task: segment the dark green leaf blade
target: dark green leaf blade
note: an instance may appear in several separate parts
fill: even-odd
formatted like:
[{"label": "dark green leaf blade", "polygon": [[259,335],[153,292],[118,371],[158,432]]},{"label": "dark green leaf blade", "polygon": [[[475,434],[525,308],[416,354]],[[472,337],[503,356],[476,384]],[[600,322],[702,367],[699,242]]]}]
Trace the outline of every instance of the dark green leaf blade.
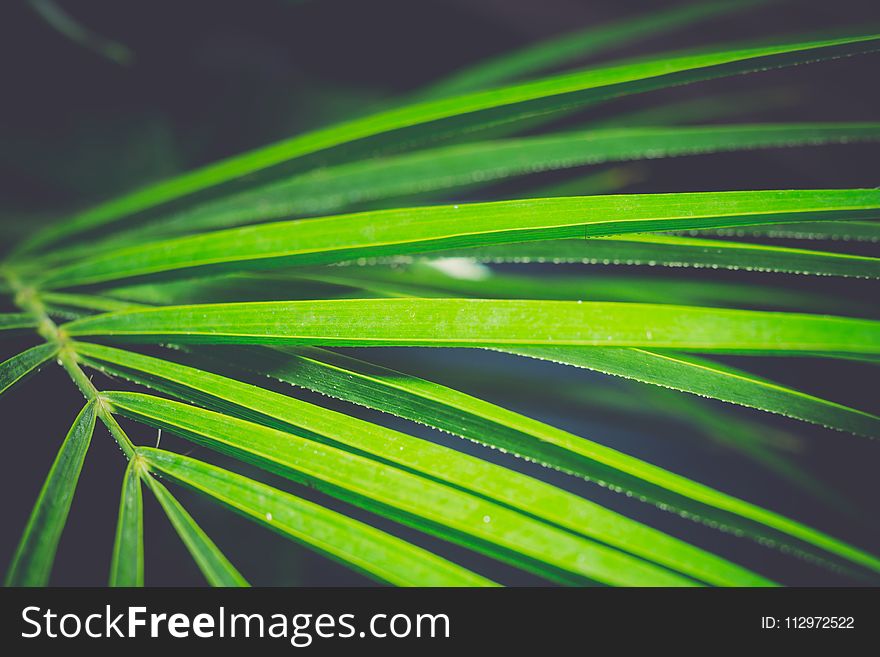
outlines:
[{"label": "dark green leaf blade", "polygon": [[134,59],[134,53],[126,46],[116,41],[96,33],[75,19],[56,3],[51,0],[29,0],[30,7],[41,16],[46,23],[72,42],[82,47],[90,50],[117,64],[124,66],[130,65]]},{"label": "dark green leaf blade", "polygon": [[[573,263],[615,265],[658,265],[676,267],[706,267],[739,270],[868,278],[880,278],[880,258],[853,254],[713,239],[646,234],[615,236],[586,240],[571,239],[496,245],[458,250],[444,254],[431,254],[472,258],[478,262],[497,263]],[[824,222],[832,232],[836,225],[853,222]],[[774,227],[785,232],[785,224]]]},{"label": "dark green leaf blade", "polygon": [[597,371],[688,392],[770,412],[867,437],[880,438],[880,418],[875,415],[820,398],[737,369],[708,360],[678,353],[634,348],[592,348],[531,347],[505,350],[511,353]]},{"label": "dark green leaf blade", "polygon": [[[299,281],[318,282],[346,287],[388,297],[467,297],[471,298],[602,301],[616,301],[726,307],[749,309],[802,310],[858,314],[859,304],[835,296],[776,287],[698,280],[692,277],[662,278],[647,276],[597,276],[586,274],[552,275],[523,275],[497,271],[469,258],[450,257],[405,264],[305,268],[279,274],[267,273],[236,276],[263,282],[263,290],[279,285],[279,292],[293,288]],[[159,300],[166,284],[149,286]],[[168,289],[161,305],[171,305],[176,302]],[[202,298],[205,303],[221,299]]]},{"label": "dark green leaf blade", "polygon": [[749,226],[732,229],[716,229],[709,231],[694,231],[694,235],[700,235],[704,232],[725,236],[755,236],[773,238],[807,240],[829,240],[838,242],[880,242],[880,221],[840,221],[838,222],[813,222],[777,225],[763,225]]}]

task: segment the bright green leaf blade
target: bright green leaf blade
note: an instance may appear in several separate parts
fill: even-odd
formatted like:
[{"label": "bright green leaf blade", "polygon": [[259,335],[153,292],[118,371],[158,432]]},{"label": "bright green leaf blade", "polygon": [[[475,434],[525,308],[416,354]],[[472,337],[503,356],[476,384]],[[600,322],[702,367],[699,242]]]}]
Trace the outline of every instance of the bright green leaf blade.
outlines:
[{"label": "bright green leaf blade", "polygon": [[63,443],[44,483],[5,579],[5,586],[45,586],[48,582],[60,538],[65,526],[84,460],[89,447],[94,428],[96,415],[94,402],[89,402],[79,413]]},{"label": "bright green leaf blade", "polygon": [[339,210],[356,203],[481,183],[529,173],[616,161],[710,153],[722,151],[834,143],[845,143],[880,139],[880,123],[834,124],[769,124],[671,128],[641,128],[586,131],[457,145],[326,168],[197,206],[166,218],[160,218],[111,239],[111,243],[135,243],[148,237],[195,232],[275,219],[322,214]]},{"label": "bright green leaf blade", "polygon": [[48,271],[41,287],[70,287],[169,272],[191,273],[208,268],[239,270],[328,263],[355,259],[502,243],[564,238],[580,238],[655,231],[803,221],[807,219],[848,219],[880,211],[880,189],[816,190],[613,195],[539,199],[385,210],[323,218],[270,223],[154,242],[121,249]]},{"label": "bright green leaf blade", "polygon": [[247,587],[248,583],[178,501],[162,484],[152,477],[146,477],[147,484],[161,505],[167,516],[209,584],[216,587]]},{"label": "bright green leaf blade", "polygon": [[428,124],[434,137],[449,128],[460,130],[469,125],[505,122],[632,93],[752,71],[873,51],[880,47],[880,36],[866,35],[853,37],[707,53],[700,53],[640,61],[551,77],[509,87],[488,90],[454,98],[418,103],[328,127],[215,163],[171,179],[146,187],[83,212],[40,233],[26,243],[24,249],[34,249],[120,218],[303,156],[347,143],[395,131],[405,137],[405,129]]},{"label": "bright green leaf blade", "polygon": [[32,316],[27,313],[0,313],[0,331],[18,329],[35,328],[35,322]]},{"label": "bright green leaf blade", "polygon": [[[726,561],[577,496],[516,472],[429,442],[280,394],[205,371],[171,362],[103,346],[77,343],[77,350],[92,366],[217,410],[320,440],[330,440],[336,444],[479,494],[558,525],[713,584],[728,585],[761,582],[760,578]],[[508,448],[507,443],[494,443],[495,447]],[[419,419],[432,424],[430,418]],[[488,442],[482,435],[479,442]]]},{"label": "bright green leaf blade", "polygon": [[575,59],[581,59],[623,46],[636,40],[657,35],[752,6],[761,2],[714,2],[677,7],[598,27],[593,26],[557,37],[480,62],[431,85],[418,96],[422,99],[446,97],[486,88],[565,64]]},{"label": "bright green leaf blade", "polygon": [[[573,263],[619,265],[659,265],[677,267],[706,267],[739,270],[870,278],[880,278],[880,258],[842,253],[711,239],[648,234],[615,236],[586,240],[565,239],[498,245],[452,251],[447,254],[451,257],[469,257],[481,262],[502,263]],[[826,222],[828,226],[833,226],[838,222]]]},{"label": "bright green leaf blade", "polygon": [[792,548],[794,552],[821,558],[828,558],[820,549],[880,572],[880,559],[809,527],[612,449],[439,384],[323,349],[278,347],[286,357],[280,360],[277,354],[250,349],[239,359],[269,377],[438,428],[482,444],[487,444],[548,466],[601,483],[615,489],[628,491],[642,498],[760,540]]},{"label": "bright green leaf blade", "polygon": [[820,352],[864,354],[880,354],[880,321],[795,313],[724,309],[656,304],[527,300],[420,299],[398,298],[273,302],[176,306],[106,314],[80,319],[64,326],[71,336],[101,335],[143,342],[232,343],[267,344],[277,343],[349,346],[439,346],[494,347],[537,345],[568,346],[625,346],[704,351],[737,351],[753,353]]},{"label": "bright green leaf blade", "polygon": [[384,582],[404,586],[493,586],[493,582],[421,548],[346,516],[272,487],[188,457],[152,448],[140,447],[137,452],[148,464],[151,470],[210,497],[264,526]]},{"label": "bright green leaf blade", "polygon": [[135,459],[129,463],[124,476],[114,545],[110,570],[109,587],[143,587],[144,581],[143,504],[141,482],[143,463]]},{"label": "bright green leaf blade", "polygon": [[56,354],[58,350],[57,345],[45,343],[31,348],[12,357],[0,363],[0,395],[8,389],[34,371]]},{"label": "bright green leaf blade", "polygon": [[541,574],[546,574],[548,567],[569,574],[618,585],[689,585],[694,581],[655,565],[545,523],[501,505],[444,484],[329,445],[240,419],[172,401],[138,393],[108,392],[103,395],[116,411],[134,419],[167,429],[181,436],[294,480],[308,483],[330,494],[423,530]]},{"label": "bright green leaf blade", "polygon": [[591,348],[534,347],[505,350],[517,354],[597,371],[705,396],[802,420],[838,430],[875,438],[880,437],[880,417],[805,393],[716,362],[676,353],[627,348]]}]

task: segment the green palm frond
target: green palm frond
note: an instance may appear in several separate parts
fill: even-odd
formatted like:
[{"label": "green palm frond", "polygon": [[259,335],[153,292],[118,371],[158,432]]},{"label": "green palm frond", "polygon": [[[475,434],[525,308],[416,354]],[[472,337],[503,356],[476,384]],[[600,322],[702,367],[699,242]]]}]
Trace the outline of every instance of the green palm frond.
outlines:
[{"label": "green palm frond", "polygon": [[[786,583],[784,576],[678,535],[677,526],[591,497],[589,481],[725,532],[718,541],[750,540],[806,568],[823,568],[846,583],[880,582],[880,558],[872,550],[749,499],[712,482],[612,447],[602,435],[578,435],[544,417],[444,379],[444,368],[384,365],[377,346],[502,358],[520,368],[543,364],[557,374],[530,384],[586,413],[675,418],[831,504],[841,498],[755,434],[795,433],[807,423],[833,429],[828,440],[865,440],[880,437],[880,417],[803,379],[796,384],[765,376],[759,362],[778,357],[874,367],[880,359],[880,323],[863,304],[814,284],[819,278],[870,285],[879,277],[880,188],[621,193],[631,176],[620,162],[650,163],[680,156],[879,141],[880,122],[794,122],[682,125],[736,114],[717,98],[635,112],[630,123],[580,120],[572,129],[546,128],[550,121],[624,95],[880,50],[880,36],[869,35],[733,46],[648,57],[535,77],[637,40],[761,3],[724,2],[695,5],[569,35],[459,72],[384,110],[303,134],[135,190],[36,230],[10,251],[0,270],[8,312],[0,313],[0,336],[33,336],[36,344],[0,362],[0,394],[55,361],[87,400],[60,447],[5,578],[8,585],[46,585],[96,422],[106,426],[126,458],[109,582],[113,587],[144,584],[144,494],[156,500],[209,585],[248,586],[248,581],[172,491],[187,489],[205,504],[224,508],[383,583],[428,586],[494,586],[479,565],[491,560],[558,584],[767,586]],[[129,436],[128,421],[156,428],[203,448],[197,458]],[[580,369],[630,380],[635,393],[615,396],[568,383]],[[536,173],[585,169],[562,183],[535,182]],[[502,371],[485,370],[486,386],[517,388]],[[595,275],[595,265],[640,267],[626,276]],[[804,284],[794,291],[780,283],[782,274],[800,274]],[[449,435],[445,441],[423,435],[419,424]],[[677,276],[651,277],[649,266],[669,268]],[[719,268],[732,273],[723,282],[702,275]],[[487,200],[454,202],[465,190]],[[494,459],[483,446],[520,459]],[[717,413],[698,398],[722,402]],[[477,565],[456,562],[474,552]]]}]

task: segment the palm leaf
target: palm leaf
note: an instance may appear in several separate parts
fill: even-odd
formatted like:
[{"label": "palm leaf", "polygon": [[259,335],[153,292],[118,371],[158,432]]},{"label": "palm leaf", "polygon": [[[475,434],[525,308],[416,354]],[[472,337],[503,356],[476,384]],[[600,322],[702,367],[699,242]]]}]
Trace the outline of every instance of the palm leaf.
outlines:
[{"label": "palm leaf", "polygon": [[124,248],[48,271],[42,282],[43,287],[55,288],[106,282],[158,273],[210,268],[245,269],[336,262],[371,256],[387,256],[459,247],[573,237],[580,238],[661,230],[673,230],[801,221],[812,216],[817,219],[847,219],[880,212],[880,190],[769,191],[633,195],[555,198],[378,211],[316,219],[274,223],[207,233]]},{"label": "palm leaf", "polygon": [[141,461],[134,459],[129,462],[124,477],[109,579],[109,586],[114,587],[127,587],[144,586],[143,507],[141,481],[143,465]]},{"label": "palm leaf", "polygon": [[520,345],[619,346],[767,354],[817,352],[877,355],[880,351],[880,322],[846,317],[639,303],[397,298],[218,304],[164,307],[104,314],[80,319],[65,325],[70,336],[109,336],[144,342],[292,344],[371,346],[398,345],[496,347]]},{"label": "palm leaf", "polygon": [[[858,521],[859,505],[803,470],[788,448],[812,445],[783,431],[692,396],[698,395],[868,437],[880,434],[879,416],[773,381],[692,353],[838,359],[837,367],[870,367],[880,362],[880,323],[856,296],[876,279],[880,188],[618,194],[629,185],[657,187],[660,165],[612,165],[618,162],[764,148],[878,141],[880,124],[847,122],[709,125],[735,114],[794,105],[797,91],[782,84],[774,92],[667,99],[655,107],[619,105],[603,115],[574,112],[618,97],[739,74],[880,50],[880,35],[823,35],[783,44],[766,41],[655,55],[550,75],[545,73],[646,37],[761,4],[760,0],[684,6],[577,32],[469,67],[397,104],[152,183],[56,222],[34,221],[34,228],[0,265],[1,296],[0,335],[32,330],[45,342],[0,362],[0,394],[54,357],[87,400],[49,472],[7,576],[8,584],[46,584],[96,419],[106,426],[129,462],[124,476],[110,575],[111,586],[144,585],[142,485],[145,481],[210,585],[243,586],[248,583],[159,479],[163,477],[383,583],[428,586],[481,586],[495,583],[465,567],[477,552],[554,583],[646,586],[773,585],[772,578],[726,559],[727,544],[691,543],[647,523],[640,507],[624,514],[573,490],[599,492],[569,474],[820,565],[851,584],[877,581],[880,557],[811,525],[808,509],[792,518],[777,512],[774,499],[745,499],[655,465],[511,409],[587,414],[603,431],[611,418],[661,441],[682,429],[752,460],[826,508]],[[407,350],[406,369],[416,369],[411,354],[430,355],[425,379],[322,347],[457,347],[505,352],[456,367],[445,365],[447,350]],[[731,273],[612,277],[582,264],[653,265],[847,277],[848,281],[777,277],[771,288]],[[167,451],[134,445],[115,416],[166,430],[225,456],[224,468]],[[280,381],[366,408],[364,419],[274,391]],[[503,369],[538,368],[523,357],[553,362],[550,379],[529,394]],[[318,504],[233,471],[238,465],[318,490]],[[380,412],[444,431],[482,446],[412,436]],[[632,380],[584,387],[562,364]],[[86,368],[124,379],[135,391],[101,391]],[[508,180],[541,172],[606,164],[592,172]],[[147,345],[153,356],[95,343],[92,339]],[[805,249],[770,239],[846,242]],[[511,453],[537,465],[489,457],[483,446]],[[822,433],[835,455],[849,437]],[[436,375],[485,399],[430,380]],[[453,545],[463,566],[442,556]],[[518,200],[493,200],[507,187]],[[325,116],[353,113],[327,105]],[[598,439],[618,446],[613,430]],[[17,221],[42,215],[6,213]]]},{"label": "palm leaf", "polygon": [[[857,312],[858,306],[841,298],[786,288],[765,286],[757,290],[752,286],[719,281],[711,282],[684,278],[664,279],[642,276],[547,275],[539,277],[496,272],[471,258],[452,256],[448,258],[429,259],[406,266],[399,264],[350,267],[327,267],[293,270],[288,273],[265,273],[224,277],[227,284],[244,279],[259,283],[264,294],[278,285],[278,298],[284,298],[299,281],[328,283],[389,297],[435,297],[464,296],[476,298],[659,302],[681,305],[709,305],[725,307],[822,310],[844,312]],[[162,294],[165,285],[147,285],[154,295],[152,301],[162,300],[162,306],[178,303],[172,289]],[[202,301],[216,301],[205,290]]]},{"label": "palm leaf", "polygon": [[251,519],[287,537],[304,544],[378,579],[392,584],[415,586],[492,586],[492,582],[455,564],[370,526],[287,493],[239,475],[188,457],[157,449],[142,447],[137,452],[153,471],[210,497]]},{"label": "palm leaf", "polygon": [[789,108],[797,103],[798,93],[790,89],[761,89],[760,91],[728,93],[715,93],[661,103],[654,106],[641,107],[627,111],[616,112],[606,117],[600,117],[589,123],[595,128],[648,127],[694,124],[699,124],[714,120],[727,119],[780,108]]},{"label": "palm leaf", "polygon": [[5,586],[45,586],[48,582],[60,538],[64,529],[85,457],[89,447],[96,419],[95,404],[90,402],[83,407],[65,438],[38,497],[5,579]]},{"label": "palm leaf", "polygon": [[423,99],[450,96],[486,88],[564,64],[576,58],[581,59],[601,53],[639,39],[656,35],[731,13],[744,10],[751,5],[761,4],[757,2],[716,2],[709,4],[689,5],[651,13],[647,16],[572,32],[519,50],[482,61],[431,85],[418,95]]},{"label": "palm leaf", "polygon": [[64,293],[58,292],[44,292],[41,296],[43,301],[50,306],[60,306],[78,308],[82,308],[104,312],[109,312],[133,309],[139,306],[136,303],[125,301],[121,301],[103,296]]},{"label": "palm leaf", "polygon": [[[880,258],[825,251],[721,240],[651,234],[614,236],[588,240],[553,240],[497,245],[454,251],[441,255],[472,258],[480,262],[503,263],[571,263],[629,265],[659,265],[677,267],[705,267],[738,270],[868,278],[880,278]],[[836,228],[837,224],[850,224],[854,222],[834,222],[816,225],[826,227],[829,232],[846,229]],[[776,228],[785,232],[785,224],[780,224]]]},{"label": "palm leaf", "polygon": [[152,477],[146,477],[146,482],[165,512],[167,516],[208,582],[213,586],[248,586],[247,582],[181,505],[162,484]]},{"label": "palm leaf", "polygon": [[652,585],[686,585],[689,580],[664,569],[539,521],[509,508],[443,484],[334,447],[230,416],[139,393],[111,392],[103,395],[116,412],[163,429],[294,480],[308,483],[343,500],[376,510],[396,520],[548,577],[556,570],[564,576],[578,576],[608,583]]},{"label": "palm leaf", "polygon": [[[477,184],[535,172],[618,161],[712,153],[721,151],[880,140],[880,123],[850,123],[845,124],[781,124],[671,128],[634,128],[595,130],[456,145],[325,168],[197,206],[166,218],[157,218],[142,226],[111,237],[109,246],[136,243],[147,237],[196,232],[280,218],[314,215],[340,210],[356,203]],[[94,251],[96,244],[81,246],[82,251]],[[52,257],[62,257],[66,251],[59,250]]]},{"label": "palm leaf", "polygon": [[711,282],[686,278],[664,279],[642,276],[549,275],[540,277],[502,273],[485,266],[471,258],[449,257],[404,264],[398,263],[337,267],[298,268],[287,271],[220,275],[190,280],[143,284],[102,290],[100,295],[75,295],[77,302],[49,306],[73,319],[97,312],[105,312],[108,304],[116,304],[118,310],[131,310],[153,306],[230,301],[384,297],[431,297],[468,296],[478,298],[495,298],[659,302],[681,305],[709,305],[727,307],[810,310],[857,315],[861,307],[851,299],[782,287],[764,286],[757,290],[748,285],[718,281]]},{"label": "palm leaf", "polygon": [[[282,395],[205,371],[117,349],[80,343],[78,349],[91,365],[210,408],[339,446],[468,490],[545,520],[713,583],[736,580],[740,573],[722,561],[717,562],[703,552],[578,497],[515,472],[422,440]],[[529,425],[529,419],[508,415],[516,421],[512,426],[498,427],[513,432]],[[507,442],[495,440],[493,447],[508,448]]]},{"label": "palm leaf", "polygon": [[880,437],[880,417],[804,393],[746,372],[708,360],[671,352],[661,352],[643,349],[628,349],[606,348],[590,349],[546,347],[507,350],[521,355],[589,369],[688,392],[799,419],[843,431],[875,438]]},{"label": "palm leaf", "polygon": [[33,328],[35,325],[33,318],[29,314],[23,313],[0,313],[0,331],[19,329]]},{"label": "palm leaf", "polygon": [[771,238],[814,240],[823,240],[865,242],[875,242],[880,241],[880,222],[874,221],[842,221],[838,222],[812,222],[784,225],[751,226],[734,229],[717,229],[709,232],[714,232],[720,235],[730,235],[743,236],[748,235]]},{"label": "palm leaf", "polygon": [[[280,347],[287,358],[281,362],[276,355],[249,350],[243,360],[256,370],[286,382],[428,425],[606,485],[653,501],[663,508],[679,510],[695,518],[702,518],[771,544],[785,545],[795,551],[821,558],[815,547],[876,570],[880,561],[864,552],[804,525],[604,446],[439,384],[322,349]],[[699,390],[699,394],[720,393],[707,386]],[[736,391],[736,382],[728,382],[728,387]],[[630,373],[635,379],[641,374]]]},{"label": "palm leaf", "polygon": [[[430,124],[433,137],[451,128],[460,131],[467,125],[497,123],[647,90],[741,73],[876,50],[880,39],[875,34],[836,39],[693,54],[636,62],[563,75],[507,87],[405,106],[312,132],[225,160],[139,190],[74,216],[64,223],[57,224],[27,242],[25,250],[48,245],[66,237],[185,196],[307,155],[355,141],[398,131],[406,138],[406,130]],[[449,128],[439,123],[445,120],[453,124]]]},{"label": "palm leaf", "polygon": [[46,343],[31,348],[12,357],[0,363],[0,394],[33,372],[57,353],[58,347],[53,344]]}]

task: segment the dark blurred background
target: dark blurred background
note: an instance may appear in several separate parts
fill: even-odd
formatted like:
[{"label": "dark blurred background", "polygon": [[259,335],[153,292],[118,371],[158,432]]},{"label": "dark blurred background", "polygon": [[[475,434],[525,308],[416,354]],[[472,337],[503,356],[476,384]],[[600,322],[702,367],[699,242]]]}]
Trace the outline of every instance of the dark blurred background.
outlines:
[{"label": "dark blurred background", "polygon": [[[68,39],[24,2],[5,2],[0,10],[2,87],[0,106],[0,210],[5,242],[40,222],[153,180],[394,102],[470,63],[572,30],[657,10],[658,2],[547,0],[294,1],[290,0],[143,2],[85,1],[56,3],[82,25],[123,45],[133,55],[127,63],[116,62]],[[867,440],[708,401],[687,398],[718,417],[734,416],[753,428],[750,438],[834,491],[838,499],[807,494],[779,473],[744,456],[708,429],[683,423],[668,411],[663,422],[647,410],[668,408],[667,401],[642,387],[582,372],[485,353],[388,349],[369,354],[377,360],[463,388],[805,521],[878,553],[880,546],[874,503],[880,490],[875,472],[877,451]],[[632,110],[716,94],[745,93],[755,106],[736,117],[737,121],[878,120],[878,54],[710,82],[625,98],[567,118],[558,125],[581,127]],[[877,145],[845,145],[677,158],[640,164],[636,179],[625,191],[663,191],[878,186]],[[5,454],[0,490],[4,505],[0,563],[7,565],[54,454],[82,401],[62,370],[47,366],[39,375],[0,398]],[[600,58],[608,60],[693,47],[833,30],[867,32],[880,23],[877,1],[782,2],[621,47]],[[56,585],[96,585],[106,581],[124,463],[109,437],[97,430],[61,544],[52,580]],[[836,584],[835,576],[804,563],[567,477],[554,475],[423,428],[323,399],[319,402],[539,474],[792,584]],[[175,490],[193,514],[253,584],[367,584],[366,579],[189,494]],[[755,360],[744,364],[779,380],[866,410],[878,411],[876,370],[866,365],[839,362]],[[148,585],[202,584],[202,578],[154,501],[145,494]],[[863,316],[878,315],[876,286],[860,280],[808,279],[746,272],[652,271],[655,277],[693,276],[823,290],[851,300]],[[391,525],[394,530],[510,584],[534,584],[531,578]],[[518,188],[515,182],[467,194],[449,194],[449,200],[513,197]],[[618,414],[590,403],[593,393],[618,397]],[[0,343],[2,359],[34,341],[23,338]],[[541,381],[553,381],[572,395],[541,395]],[[131,427],[136,443],[153,441],[152,430]],[[328,501],[333,506],[389,528],[382,520]],[[325,501],[284,481],[271,480],[286,488]],[[163,447],[193,448],[166,436]],[[548,183],[578,174],[544,174]],[[850,252],[865,252],[871,245],[850,244]],[[567,268],[604,275],[603,268]],[[645,274],[627,267],[610,273]],[[98,387],[119,386],[103,379]],[[200,448],[194,453],[216,461]]]}]

